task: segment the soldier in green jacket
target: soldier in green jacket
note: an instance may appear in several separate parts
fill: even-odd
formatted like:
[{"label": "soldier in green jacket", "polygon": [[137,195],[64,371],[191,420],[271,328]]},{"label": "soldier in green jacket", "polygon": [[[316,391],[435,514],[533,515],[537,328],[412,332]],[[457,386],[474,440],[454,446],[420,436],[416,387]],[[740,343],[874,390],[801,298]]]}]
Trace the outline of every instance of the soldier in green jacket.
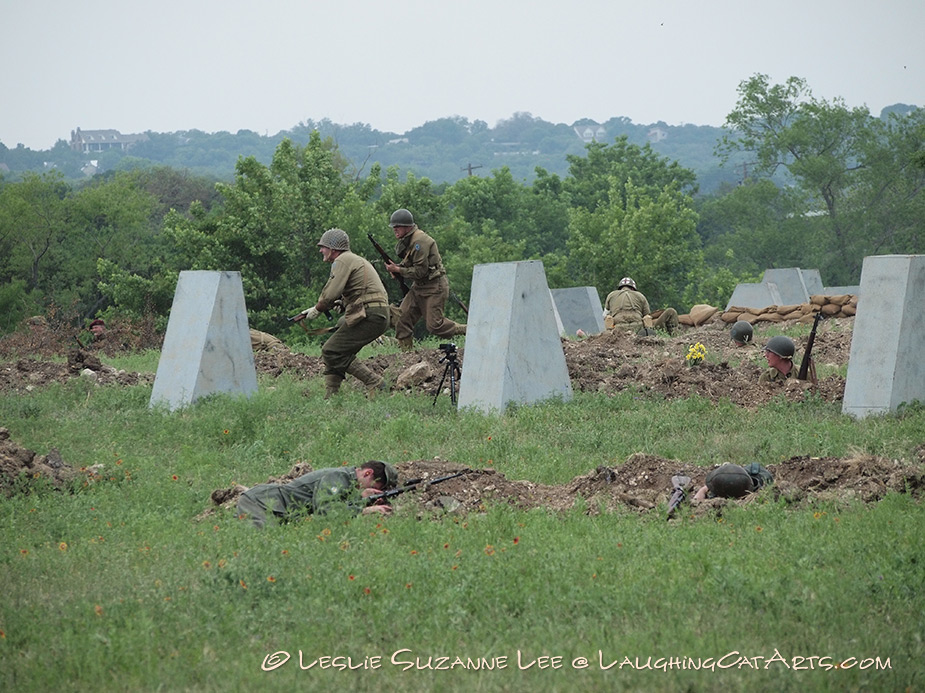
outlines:
[{"label": "soldier in green jacket", "polygon": [[399,258],[398,263],[388,262],[385,268],[394,276],[412,280],[413,284],[400,305],[401,316],[395,327],[396,337],[402,350],[411,350],[413,341],[413,328],[423,316],[428,333],[443,338],[466,334],[466,325],[457,323],[444,317],[445,304],[449,295],[449,284],[439,251],[435,240],[415,225],[411,212],[405,209],[398,209],[390,216],[390,225],[398,242],[396,246],[396,253]]},{"label": "soldier in green jacket", "polygon": [[367,260],[350,252],[349,237],[345,231],[335,228],[324,231],[318,244],[323,260],[331,265],[330,275],[316,304],[297,315],[294,320],[313,319],[332,308],[337,300],[341,301],[344,311],[335,331],[322,347],[322,356],[325,366],[325,399],[337,393],[346,374],[353,375],[363,382],[370,396],[384,385],[382,377],[357,360],[355,355],[366,345],[378,338],[388,329],[390,320],[386,290],[377,272]]},{"label": "soldier in green jacket", "polygon": [[259,529],[265,525],[268,512],[283,522],[302,515],[327,513],[331,507],[330,503],[342,503],[356,513],[368,514],[375,513],[387,514],[392,511],[389,505],[367,505],[366,498],[395,487],[398,479],[397,471],[392,465],[379,461],[369,461],[357,467],[326,468],[312,471],[286,484],[261,484],[248,489],[239,497],[237,507],[239,518],[249,518]]},{"label": "soldier in green jacket", "polygon": [[790,378],[795,378],[799,372],[792,361],[795,351],[795,344],[791,339],[785,336],[780,335],[770,338],[764,349],[764,354],[769,367],[759,376],[759,383],[782,382]]}]

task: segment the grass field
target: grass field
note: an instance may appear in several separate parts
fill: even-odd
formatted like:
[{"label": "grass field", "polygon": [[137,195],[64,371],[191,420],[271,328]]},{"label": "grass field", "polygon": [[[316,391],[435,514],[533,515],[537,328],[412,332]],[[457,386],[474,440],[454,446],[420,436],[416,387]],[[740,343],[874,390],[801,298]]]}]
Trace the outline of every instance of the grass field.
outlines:
[{"label": "grass field", "polygon": [[[103,464],[99,480],[68,494],[39,485],[0,501],[0,689],[13,691],[426,690],[453,691],[912,691],[925,689],[925,514],[920,501],[906,494],[892,494],[874,505],[851,502],[789,506],[773,500],[726,508],[721,517],[686,513],[668,524],[662,508],[648,513],[524,510],[498,505],[468,516],[420,517],[411,498],[401,498],[392,518],[336,513],[257,531],[225,510],[197,523],[214,489],[259,483],[303,460],[318,468],[375,459],[397,462],[437,457],[473,467],[491,466],[507,477],[559,485],[600,465],[618,465],[635,451],[705,465],[728,461],[776,463],[797,455],[840,456],[862,453],[912,461],[915,447],[925,443],[925,409],[913,406],[901,414],[855,421],[827,402],[773,402],[755,412],[698,399],[668,402],[578,392],[570,402],[517,407],[500,417],[453,410],[447,398],[399,395],[370,401],[348,387],[336,401],[322,401],[323,384],[282,378],[264,381],[250,400],[214,396],[175,413],[148,408],[151,386],[96,387],[80,379],[21,395],[0,394],[0,423],[17,443],[44,455],[53,447],[75,468]],[[148,353],[113,365],[154,372],[157,355]]]}]

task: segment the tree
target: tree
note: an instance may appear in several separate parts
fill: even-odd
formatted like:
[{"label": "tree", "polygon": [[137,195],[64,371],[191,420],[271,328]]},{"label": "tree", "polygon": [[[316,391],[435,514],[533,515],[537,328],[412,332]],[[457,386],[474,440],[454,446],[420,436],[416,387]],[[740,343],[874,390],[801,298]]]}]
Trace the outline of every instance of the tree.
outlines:
[{"label": "tree", "polygon": [[[657,194],[667,186],[676,186],[677,190],[686,194],[696,193],[696,178],[693,172],[656,154],[648,143],[642,147],[629,143],[627,136],[619,136],[611,146],[604,143],[592,142],[586,145],[586,156],[568,155],[569,175],[564,182],[564,190],[569,194],[571,205],[593,212],[598,206],[614,204],[610,194],[615,190],[620,194],[626,190],[626,183],[632,179],[634,189],[645,194]],[[625,208],[626,199],[620,202]]]},{"label": "tree", "polygon": [[916,152],[920,150],[922,117],[920,108],[905,115],[889,114],[887,123],[871,117],[866,108],[848,108],[840,98],[830,102],[814,98],[806,81],[792,76],[784,84],[770,85],[768,76],[758,74],[740,83],[738,104],[725,120],[731,134],[723,138],[716,150],[725,157],[740,151],[749,152],[757,162],[755,172],[766,177],[783,167],[802,199],[795,216],[802,218],[809,234],[822,232],[818,245],[824,249],[824,256],[810,256],[831,283],[856,283],[864,255],[875,252],[907,252],[905,242],[920,236],[921,186],[921,174],[913,164]]},{"label": "tree", "polygon": [[703,273],[703,260],[700,239],[696,232],[697,216],[690,197],[671,185],[654,195],[630,182],[622,184],[614,180],[609,196],[609,204],[599,205],[592,211],[582,207],[574,208],[570,225],[569,262],[575,274],[582,277],[587,285],[605,287],[602,298],[615,287],[619,277],[631,275],[648,299],[653,310],[670,305],[677,308],[697,298],[696,281]]}]

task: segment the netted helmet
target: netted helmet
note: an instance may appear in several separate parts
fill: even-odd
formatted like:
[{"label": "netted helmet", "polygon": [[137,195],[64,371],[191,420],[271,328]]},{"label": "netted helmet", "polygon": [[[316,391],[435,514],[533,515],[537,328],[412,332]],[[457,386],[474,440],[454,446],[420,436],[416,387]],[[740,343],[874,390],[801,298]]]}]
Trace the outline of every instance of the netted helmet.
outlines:
[{"label": "netted helmet", "polygon": [[739,498],[754,490],[755,484],[751,476],[746,469],[738,465],[727,463],[711,471],[706,477],[706,485],[711,493],[716,497],[731,498]]},{"label": "netted helmet", "polygon": [[397,226],[413,226],[414,222],[413,215],[407,209],[401,208],[392,213],[389,224],[393,228]]},{"label": "netted helmet", "polygon": [[323,233],[317,245],[326,247],[333,250],[346,251],[350,249],[349,241],[349,237],[347,233],[341,229],[337,228],[332,228]]},{"label": "netted helmet", "polygon": [[635,282],[632,278],[628,277],[623,277],[620,281],[617,288],[619,289],[628,286],[635,290],[637,286]]},{"label": "netted helmet", "polygon": [[779,335],[770,339],[767,343],[764,350],[772,352],[782,358],[792,358],[795,352],[795,344],[791,339],[785,336]]},{"label": "netted helmet", "polygon": [[744,344],[750,342],[753,336],[753,326],[744,320],[739,320],[732,326],[730,333],[732,340],[740,344]]}]

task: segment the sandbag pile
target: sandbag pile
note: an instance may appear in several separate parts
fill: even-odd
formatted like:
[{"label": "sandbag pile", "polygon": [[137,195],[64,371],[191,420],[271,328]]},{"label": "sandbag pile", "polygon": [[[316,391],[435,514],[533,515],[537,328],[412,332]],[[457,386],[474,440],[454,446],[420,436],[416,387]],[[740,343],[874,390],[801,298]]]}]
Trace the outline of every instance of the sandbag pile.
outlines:
[{"label": "sandbag pile", "polygon": [[847,294],[830,296],[820,295],[812,295],[809,303],[780,306],[773,305],[763,308],[748,308],[731,306],[719,316],[724,323],[731,324],[742,319],[750,324],[764,322],[774,322],[795,321],[805,323],[812,323],[816,313],[820,312],[826,317],[832,318],[851,317],[856,314],[858,299],[857,295]]}]

